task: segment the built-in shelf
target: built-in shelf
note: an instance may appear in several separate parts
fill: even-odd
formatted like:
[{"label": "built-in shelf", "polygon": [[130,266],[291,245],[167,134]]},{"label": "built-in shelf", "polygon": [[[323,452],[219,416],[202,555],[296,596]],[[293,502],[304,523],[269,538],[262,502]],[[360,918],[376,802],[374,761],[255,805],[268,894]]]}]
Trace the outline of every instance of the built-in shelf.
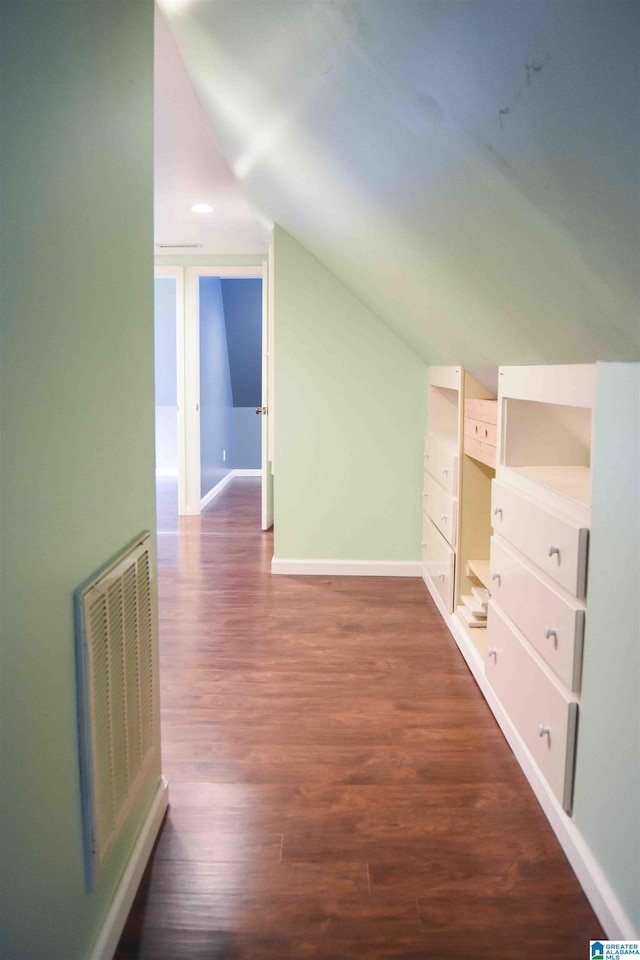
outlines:
[{"label": "built-in shelf", "polygon": [[460,389],[430,384],[429,389],[429,433],[442,441],[458,446],[460,435]]},{"label": "built-in shelf", "polygon": [[[498,472],[508,472],[507,482],[513,483],[533,496],[545,498],[549,505],[554,505],[548,495],[561,497],[566,503],[557,503],[557,509],[588,509],[591,498],[591,478],[590,474],[592,411],[591,407],[545,402],[545,397],[566,394],[570,399],[576,391],[576,402],[584,402],[583,390],[571,391],[571,371],[566,368],[544,374],[541,368],[523,368],[522,381],[526,385],[532,377],[534,383],[539,380],[540,393],[536,396],[532,386],[526,397],[504,394],[502,427],[503,441]],[[507,382],[512,390],[520,390],[519,381],[507,372]],[[578,387],[581,373],[584,380],[584,370],[578,369]]]},{"label": "built-in shelf", "polygon": [[[495,443],[497,428],[497,404],[491,392],[460,367],[430,367],[428,375],[428,412],[425,451],[425,489],[428,493],[423,530],[423,575],[429,589],[445,602],[448,614],[452,615],[475,647],[484,655],[486,627],[480,616],[473,614],[474,604],[469,601],[474,589],[485,589],[489,581],[489,561],[475,561],[473,567],[466,562],[469,557],[489,557],[491,531],[491,482],[495,475],[495,462],[487,464],[484,459],[463,455],[463,443],[465,407],[469,421],[467,426],[475,438],[475,420],[482,439]],[[441,516],[446,517],[446,529],[440,521]]]},{"label": "built-in shelf", "polygon": [[467,576],[474,577],[489,591],[490,577],[490,567],[489,560],[467,560]]},{"label": "built-in shelf", "polygon": [[588,466],[513,466],[508,468],[509,472],[524,478],[532,483],[542,486],[562,496],[588,507],[591,497],[591,473]]},{"label": "built-in shelf", "polygon": [[487,627],[484,625],[470,623],[466,609],[463,605],[459,605],[456,609],[455,615],[471,641],[476,648],[483,657],[486,655],[487,642],[486,638],[487,634]]}]

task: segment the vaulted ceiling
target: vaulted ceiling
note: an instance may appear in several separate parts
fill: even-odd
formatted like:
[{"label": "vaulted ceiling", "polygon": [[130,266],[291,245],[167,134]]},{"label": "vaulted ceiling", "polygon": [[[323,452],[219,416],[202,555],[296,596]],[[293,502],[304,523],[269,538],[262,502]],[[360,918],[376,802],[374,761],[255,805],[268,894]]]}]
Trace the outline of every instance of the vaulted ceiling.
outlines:
[{"label": "vaulted ceiling", "polygon": [[158,0],[234,188],[240,188],[256,219],[256,243],[274,221],[283,226],[428,362],[463,363],[487,382],[495,363],[573,362],[638,358],[640,335],[638,290],[640,129],[638,120],[640,7],[635,1],[539,0],[355,0]]},{"label": "vaulted ceiling", "polygon": [[[172,253],[202,255],[251,254],[267,249],[269,228],[259,226],[252,210],[218,145],[173,39],[162,17],[156,11],[155,24],[154,115],[155,138],[154,177],[154,230],[157,253],[168,255]],[[212,214],[198,214],[190,208],[200,202],[214,207]]]}]

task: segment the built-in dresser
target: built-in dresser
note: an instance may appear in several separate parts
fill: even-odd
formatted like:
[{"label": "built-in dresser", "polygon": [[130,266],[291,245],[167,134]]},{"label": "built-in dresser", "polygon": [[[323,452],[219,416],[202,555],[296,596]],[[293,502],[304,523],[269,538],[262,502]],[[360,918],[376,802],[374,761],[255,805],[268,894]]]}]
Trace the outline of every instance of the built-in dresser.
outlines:
[{"label": "built-in dresser", "polygon": [[460,367],[430,367],[428,417],[424,462],[422,576],[456,638],[466,637],[465,656],[473,644],[473,668],[483,674],[537,768],[564,809],[571,809],[586,600],[586,575],[590,513],[590,466],[592,419],[595,391],[595,365],[505,367],[498,370],[498,399]]},{"label": "built-in dresser", "polygon": [[493,483],[491,513],[493,531],[490,559],[490,589],[485,674],[539,769],[565,810],[571,811],[574,761],[586,604],[586,580],[591,489],[590,476],[592,418],[595,396],[595,365],[508,367],[499,369],[497,475]]},{"label": "built-in dresser", "polygon": [[[638,437],[638,363],[600,363],[591,365],[496,367],[497,402],[461,368],[433,367],[429,373],[429,413],[425,459],[423,577],[433,599],[517,759],[605,929],[612,937],[632,939],[637,933],[617,889],[612,889],[591,849],[595,810],[605,829],[621,837],[637,813],[637,788],[627,781],[627,757],[632,755],[637,727]],[[631,837],[626,862],[634,861],[636,851]]]}]

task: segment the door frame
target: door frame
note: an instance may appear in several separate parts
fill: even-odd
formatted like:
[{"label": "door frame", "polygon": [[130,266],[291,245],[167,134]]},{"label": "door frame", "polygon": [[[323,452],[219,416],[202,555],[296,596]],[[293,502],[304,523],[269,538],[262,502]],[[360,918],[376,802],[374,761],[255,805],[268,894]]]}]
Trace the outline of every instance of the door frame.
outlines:
[{"label": "door frame", "polygon": [[[201,511],[200,466],[200,329],[199,306],[199,277],[216,277],[222,279],[260,279],[265,290],[267,279],[267,258],[260,264],[212,265],[191,265],[185,268],[186,278],[183,346],[182,405],[185,411],[184,430],[183,470],[185,494],[183,512],[188,515],[199,515]],[[266,347],[263,342],[262,347],[263,354]],[[264,450],[261,458],[264,463]],[[265,483],[264,475],[261,482]]]},{"label": "door frame", "polygon": [[176,297],[175,312],[176,334],[176,370],[177,400],[177,459],[178,481],[178,513],[183,514],[187,512],[186,507],[186,433],[184,397],[185,389],[184,335],[185,331],[184,284],[184,268],[179,265],[154,265],[154,278],[173,278],[176,282]]}]

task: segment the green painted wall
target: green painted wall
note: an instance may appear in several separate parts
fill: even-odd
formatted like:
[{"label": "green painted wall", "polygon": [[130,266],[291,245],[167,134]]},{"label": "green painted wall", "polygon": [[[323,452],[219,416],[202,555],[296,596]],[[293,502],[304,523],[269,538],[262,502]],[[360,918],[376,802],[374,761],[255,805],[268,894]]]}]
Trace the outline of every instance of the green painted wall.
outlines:
[{"label": "green painted wall", "polygon": [[88,956],[160,777],[159,755],[144,793],[93,895],[84,893],[78,765],[72,600],[73,589],[143,529],[154,527],[152,247],[153,91],[153,5],[151,0],[86,2],[5,0],[0,4],[2,135],[0,147],[2,202],[0,232],[2,316],[1,435],[2,627],[1,697],[2,861],[3,887],[0,954],[4,960],[77,960]]},{"label": "green painted wall", "polygon": [[640,687],[639,601],[640,539],[640,365],[610,363],[598,365],[596,414],[594,428],[592,518],[590,534],[588,596],[574,804],[574,819],[636,930],[640,932],[640,729],[638,702]]},{"label": "green painted wall", "polygon": [[426,369],[423,363],[339,281],[282,228],[274,228],[275,295],[275,443],[274,556],[280,559],[307,559],[415,561],[420,559],[422,459],[426,395]]}]

